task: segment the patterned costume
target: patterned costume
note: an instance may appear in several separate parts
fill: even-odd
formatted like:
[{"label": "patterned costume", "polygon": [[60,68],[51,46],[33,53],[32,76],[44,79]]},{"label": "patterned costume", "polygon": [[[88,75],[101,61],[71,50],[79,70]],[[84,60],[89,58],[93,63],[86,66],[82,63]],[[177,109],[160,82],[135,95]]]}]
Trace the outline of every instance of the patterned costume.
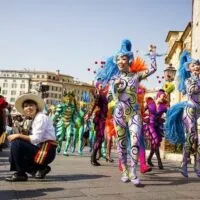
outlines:
[{"label": "patterned costume", "polygon": [[82,96],[82,101],[80,103],[80,108],[78,112],[76,123],[77,123],[77,128],[79,140],[79,145],[78,152],[81,156],[82,155],[83,145],[83,135],[86,130],[87,123],[85,123],[84,118],[84,117],[88,110],[88,104],[90,100],[89,95],[88,93],[84,92]]},{"label": "patterned costume", "polygon": [[[121,180],[126,183],[130,179],[136,186],[140,183],[138,178],[136,174],[136,167],[138,159],[139,148],[140,144],[140,139],[142,124],[141,117],[137,100],[137,92],[140,81],[146,78],[152,74],[156,71],[156,59],[155,52],[150,52],[151,65],[150,69],[143,72],[138,73],[138,72],[131,71],[131,65],[129,71],[120,70],[118,74],[114,76],[111,80],[111,84],[113,88],[113,96],[116,102],[116,107],[114,113],[115,130],[116,130],[118,142],[118,151],[120,162],[122,166],[123,171]],[[130,64],[133,60],[133,56],[131,50],[131,44],[129,40],[123,40],[121,48],[115,59],[117,60],[118,58],[125,59],[124,56],[128,58]],[[128,130],[130,134],[130,139],[131,147],[130,151],[131,157],[131,167],[128,173],[127,159],[126,136]],[[121,67],[119,63],[118,67]]]},{"label": "patterned costume", "polygon": [[161,141],[162,141],[163,134],[164,122],[163,114],[166,113],[168,107],[167,100],[166,102],[167,97],[163,89],[158,91],[156,98],[157,100],[162,94],[163,96],[162,100],[156,103],[151,97],[148,97],[146,100],[147,105],[146,106],[145,110],[149,111],[148,112],[148,114],[146,114],[144,121],[145,123],[143,127],[143,130],[145,134],[149,139],[150,140],[151,148],[150,154],[148,158],[148,164],[151,166],[153,166],[151,159],[152,159],[154,153],[155,153],[157,158],[158,162],[159,169],[163,169],[162,161],[161,161],[159,149]]},{"label": "patterned costume", "polygon": [[200,64],[199,60],[195,60],[191,59],[189,52],[185,51],[181,54],[180,60],[179,73],[179,91],[185,94],[186,92],[189,101],[179,103],[171,107],[167,113],[167,119],[165,129],[166,127],[166,138],[172,143],[183,143],[183,158],[180,170],[182,175],[185,177],[188,177],[187,164],[187,160],[189,156],[193,153],[195,157],[195,164],[194,169],[198,177],[200,177],[200,117],[200,80],[199,76],[200,68]]},{"label": "patterned costume", "polygon": [[96,161],[97,153],[101,148],[102,142],[104,141],[104,137],[105,123],[107,112],[107,106],[108,102],[106,96],[100,83],[99,84],[98,82],[97,87],[98,94],[95,95],[95,102],[93,107],[89,114],[89,118],[90,117],[95,109],[95,108],[99,108],[98,109],[95,113],[94,119],[93,119],[96,135],[93,152],[92,151],[91,160],[91,164],[95,166],[99,166],[101,164]]},{"label": "patterned costume", "polygon": [[72,137],[72,146],[73,144],[71,151],[74,152],[75,150],[76,140],[75,123],[75,119],[77,112],[76,104],[75,101],[75,97],[73,92],[69,92],[64,96],[63,103],[57,105],[55,114],[53,120],[55,124],[56,131],[58,143],[57,152],[60,152],[62,147],[62,143],[66,138],[66,142],[63,155],[67,155],[67,153],[70,143]]}]

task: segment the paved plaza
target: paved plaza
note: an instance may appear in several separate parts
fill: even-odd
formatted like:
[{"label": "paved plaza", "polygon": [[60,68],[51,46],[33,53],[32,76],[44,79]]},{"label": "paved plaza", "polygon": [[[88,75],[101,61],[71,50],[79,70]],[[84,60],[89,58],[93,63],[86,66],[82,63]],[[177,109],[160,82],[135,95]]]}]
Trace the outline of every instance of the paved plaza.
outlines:
[{"label": "paved plaza", "polygon": [[189,172],[189,178],[183,178],[178,171],[179,162],[165,160],[164,163],[165,170],[160,170],[154,167],[152,172],[145,175],[140,175],[142,185],[140,188],[136,188],[131,182],[125,183],[120,182],[120,174],[118,170],[116,153],[114,151],[113,156],[116,162],[112,163],[108,163],[104,160],[100,160],[102,167],[94,167],[90,165],[90,153],[85,149],[85,154],[81,157],[76,154],[65,157],[61,154],[57,155],[56,160],[51,164],[52,170],[47,176],[46,179],[39,181],[30,177],[28,182],[24,182],[10,183],[3,180],[9,174],[8,149],[5,149],[4,152],[0,152],[0,200],[21,199],[54,199],[59,200],[63,199],[72,200],[145,200],[152,200],[156,199],[161,200],[175,200],[196,199],[200,199],[200,178],[197,178],[193,171],[192,165],[190,165]]}]

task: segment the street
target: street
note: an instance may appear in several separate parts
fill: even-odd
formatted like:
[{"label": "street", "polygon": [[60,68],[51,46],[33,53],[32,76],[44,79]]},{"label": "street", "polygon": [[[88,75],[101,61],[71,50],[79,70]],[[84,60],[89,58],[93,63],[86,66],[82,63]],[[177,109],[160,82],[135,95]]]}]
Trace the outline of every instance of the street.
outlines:
[{"label": "street", "polygon": [[[39,181],[30,177],[28,182],[23,182],[11,183],[4,181],[5,177],[10,174],[9,170],[8,155],[8,149],[4,149],[4,152],[0,152],[0,200],[21,199],[50,199],[89,200],[127,200],[148,199],[152,200],[156,199],[160,200],[191,199],[200,199],[200,179],[194,174],[192,165],[189,165],[189,178],[183,178],[178,171],[179,162],[163,161],[164,166],[164,170],[160,170],[155,166],[152,171],[145,175],[139,174],[142,183],[142,187],[136,188],[131,182],[127,183],[122,183],[120,180],[120,174],[117,165],[117,157],[115,151],[113,155],[115,162],[113,163],[108,163],[104,160],[100,160],[102,166],[96,167],[90,165],[90,154],[87,149],[84,149],[84,155],[81,157],[77,154],[65,157],[61,154],[58,154],[55,161],[51,165],[52,170],[46,177],[46,179]],[[154,158],[154,162],[156,166],[156,162]]]}]

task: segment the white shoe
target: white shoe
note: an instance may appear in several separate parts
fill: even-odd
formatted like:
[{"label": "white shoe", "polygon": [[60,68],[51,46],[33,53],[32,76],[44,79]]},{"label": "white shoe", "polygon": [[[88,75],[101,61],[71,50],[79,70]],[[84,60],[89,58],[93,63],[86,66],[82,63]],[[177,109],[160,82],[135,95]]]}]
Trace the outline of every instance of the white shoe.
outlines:
[{"label": "white shoe", "polygon": [[128,182],[129,182],[128,170],[126,170],[123,172],[122,173],[121,181],[125,183]]},{"label": "white shoe", "polygon": [[136,186],[140,185],[140,179],[137,177],[136,172],[136,167],[131,167],[129,173],[129,180]]},{"label": "white shoe", "polygon": [[137,177],[133,177],[129,180],[136,186],[140,185],[140,179]]}]

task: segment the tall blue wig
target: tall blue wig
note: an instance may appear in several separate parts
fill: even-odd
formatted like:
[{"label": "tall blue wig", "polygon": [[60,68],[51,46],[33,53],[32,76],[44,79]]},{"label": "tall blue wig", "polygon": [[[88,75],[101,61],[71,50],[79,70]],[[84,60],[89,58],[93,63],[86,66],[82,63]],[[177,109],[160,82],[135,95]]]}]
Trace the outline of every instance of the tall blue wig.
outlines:
[{"label": "tall blue wig", "polygon": [[102,82],[104,86],[109,82],[112,77],[118,73],[119,73],[119,70],[116,64],[113,62],[114,56],[112,56],[108,58],[103,68],[98,71],[96,76],[95,79],[96,81],[100,81]]},{"label": "tall blue wig", "polygon": [[172,106],[167,112],[166,117],[166,121],[164,129],[164,133],[165,137],[170,143],[175,144],[183,144],[185,141],[185,136],[183,120],[182,118],[184,109],[187,103],[188,102],[181,102]]},{"label": "tall blue wig", "polygon": [[88,92],[83,92],[82,95],[81,100],[86,103],[89,103],[90,101],[90,96]]},{"label": "tall blue wig", "polygon": [[124,39],[121,44],[121,48],[120,49],[116,54],[114,57],[114,63],[116,63],[117,57],[120,56],[127,56],[129,60],[129,63],[131,63],[134,58],[133,52],[131,51],[132,45],[130,40],[126,39]]},{"label": "tall blue wig", "polygon": [[179,92],[183,93],[181,94],[186,94],[186,90],[185,81],[187,79],[191,76],[189,69],[188,71],[188,66],[192,61],[191,56],[190,58],[190,54],[189,52],[185,50],[185,52],[184,50],[180,56],[180,62],[178,72],[178,88]]}]

